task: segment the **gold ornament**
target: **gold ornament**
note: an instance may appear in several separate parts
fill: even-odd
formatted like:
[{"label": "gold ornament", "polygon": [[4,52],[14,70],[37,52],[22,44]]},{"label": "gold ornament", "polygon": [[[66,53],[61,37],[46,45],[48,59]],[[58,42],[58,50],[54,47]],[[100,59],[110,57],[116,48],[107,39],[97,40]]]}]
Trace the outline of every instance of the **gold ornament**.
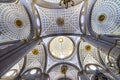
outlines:
[{"label": "gold ornament", "polygon": [[37,49],[33,49],[32,52],[32,54],[37,55],[39,54],[39,50]]},{"label": "gold ornament", "polygon": [[57,25],[59,26],[63,26],[65,23],[64,18],[58,17],[56,20]]},{"label": "gold ornament", "polygon": [[91,51],[91,46],[90,45],[86,45],[85,48],[86,51]]},{"label": "gold ornament", "polygon": [[73,5],[74,7],[75,3],[73,0],[61,0],[59,4],[61,6],[63,4],[64,4],[66,9],[67,9],[69,4],[70,2],[72,7]]},{"label": "gold ornament", "polygon": [[59,38],[58,40],[61,44],[64,40],[63,38]]},{"label": "gold ornament", "polygon": [[17,28],[22,28],[23,26],[23,22],[19,19],[15,19],[14,23]]},{"label": "gold ornament", "polygon": [[99,14],[98,21],[100,22],[104,22],[106,19],[106,15],[105,14],[101,14],[100,16]]},{"label": "gold ornament", "polygon": [[68,67],[66,65],[62,65],[61,69],[61,73],[64,74],[66,74]]}]

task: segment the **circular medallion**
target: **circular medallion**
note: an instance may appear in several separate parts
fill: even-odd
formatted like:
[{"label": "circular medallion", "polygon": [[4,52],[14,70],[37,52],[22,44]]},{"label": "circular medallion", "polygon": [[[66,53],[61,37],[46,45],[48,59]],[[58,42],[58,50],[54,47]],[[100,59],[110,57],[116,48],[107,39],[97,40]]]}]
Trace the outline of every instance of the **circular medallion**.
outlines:
[{"label": "circular medallion", "polygon": [[117,35],[115,34],[119,35],[120,33],[120,1],[118,0],[97,0],[94,6],[93,7],[92,11],[90,12],[92,12],[91,19],[91,26],[94,32],[96,32],[98,34],[113,34]]},{"label": "circular medallion", "polygon": [[98,17],[98,21],[100,22],[104,22],[106,19],[107,18],[105,14],[100,14]]},{"label": "circular medallion", "polygon": [[65,22],[64,18],[58,17],[56,20],[56,24],[59,26],[63,26],[65,23]]},{"label": "circular medallion", "polygon": [[74,44],[72,40],[70,38],[62,36],[58,36],[60,37],[57,37],[51,40],[51,41],[49,45],[49,49],[52,56],[58,59],[63,59],[67,58],[71,56],[74,50]]},{"label": "circular medallion", "polygon": [[23,26],[23,22],[19,19],[15,19],[14,23],[17,28],[22,28]]},{"label": "circular medallion", "polygon": [[85,48],[86,51],[91,51],[91,46],[90,45],[86,45]]},{"label": "circular medallion", "polygon": [[17,4],[2,4],[0,7],[0,32],[2,32],[2,34],[11,39],[17,40],[15,39],[18,39],[19,40],[28,38],[30,34],[31,27],[30,20],[28,14],[25,9],[24,6]]},{"label": "circular medallion", "polygon": [[32,54],[37,55],[39,54],[39,50],[37,49],[33,49],[32,52]]}]

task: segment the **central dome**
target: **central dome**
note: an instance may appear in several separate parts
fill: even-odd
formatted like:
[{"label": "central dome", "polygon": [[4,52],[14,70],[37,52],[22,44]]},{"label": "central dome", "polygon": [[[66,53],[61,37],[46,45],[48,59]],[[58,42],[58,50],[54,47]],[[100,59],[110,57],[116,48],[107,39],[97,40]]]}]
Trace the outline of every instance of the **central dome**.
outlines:
[{"label": "central dome", "polygon": [[52,56],[58,59],[63,59],[67,58],[71,56],[74,50],[74,44],[70,38],[62,36],[58,36],[60,37],[57,37],[51,40],[51,41],[49,45],[49,50]]}]

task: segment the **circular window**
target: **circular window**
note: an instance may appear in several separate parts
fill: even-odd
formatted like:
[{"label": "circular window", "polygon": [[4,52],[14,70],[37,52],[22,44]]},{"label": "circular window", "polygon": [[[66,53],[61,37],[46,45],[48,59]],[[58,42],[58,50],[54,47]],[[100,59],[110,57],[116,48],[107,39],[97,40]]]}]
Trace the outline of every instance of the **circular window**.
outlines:
[{"label": "circular window", "polygon": [[30,71],[30,74],[33,75],[37,73],[37,71],[38,70],[34,69]]},{"label": "circular window", "polygon": [[21,75],[21,79],[28,80],[36,80],[34,79],[39,78],[39,74],[40,75],[42,70],[40,68],[34,67],[36,68],[32,68],[27,70]]},{"label": "circular window", "polygon": [[96,70],[98,68],[96,66],[92,65],[91,64],[88,68],[92,70]]},{"label": "circular window", "polygon": [[57,37],[51,40],[51,41],[49,45],[49,49],[52,56],[58,59],[63,59],[67,58],[71,56],[74,50],[74,44],[72,40],[70,38],[62,36],[58,36],[60,37]]}]

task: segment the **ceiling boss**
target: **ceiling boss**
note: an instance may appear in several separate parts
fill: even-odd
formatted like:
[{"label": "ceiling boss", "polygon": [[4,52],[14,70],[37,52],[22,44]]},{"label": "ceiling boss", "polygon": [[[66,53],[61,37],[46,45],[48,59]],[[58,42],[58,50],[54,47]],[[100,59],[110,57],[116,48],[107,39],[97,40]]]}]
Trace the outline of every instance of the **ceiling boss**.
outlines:
[{"label": "ceiling boss", "polygon": [[72,0],[61,0],[59,4],[61,7],[62,3],[64,4],[66,9],[68,8],[69,3],[71,3],[71,6],[74,6],[75,2]]}]

